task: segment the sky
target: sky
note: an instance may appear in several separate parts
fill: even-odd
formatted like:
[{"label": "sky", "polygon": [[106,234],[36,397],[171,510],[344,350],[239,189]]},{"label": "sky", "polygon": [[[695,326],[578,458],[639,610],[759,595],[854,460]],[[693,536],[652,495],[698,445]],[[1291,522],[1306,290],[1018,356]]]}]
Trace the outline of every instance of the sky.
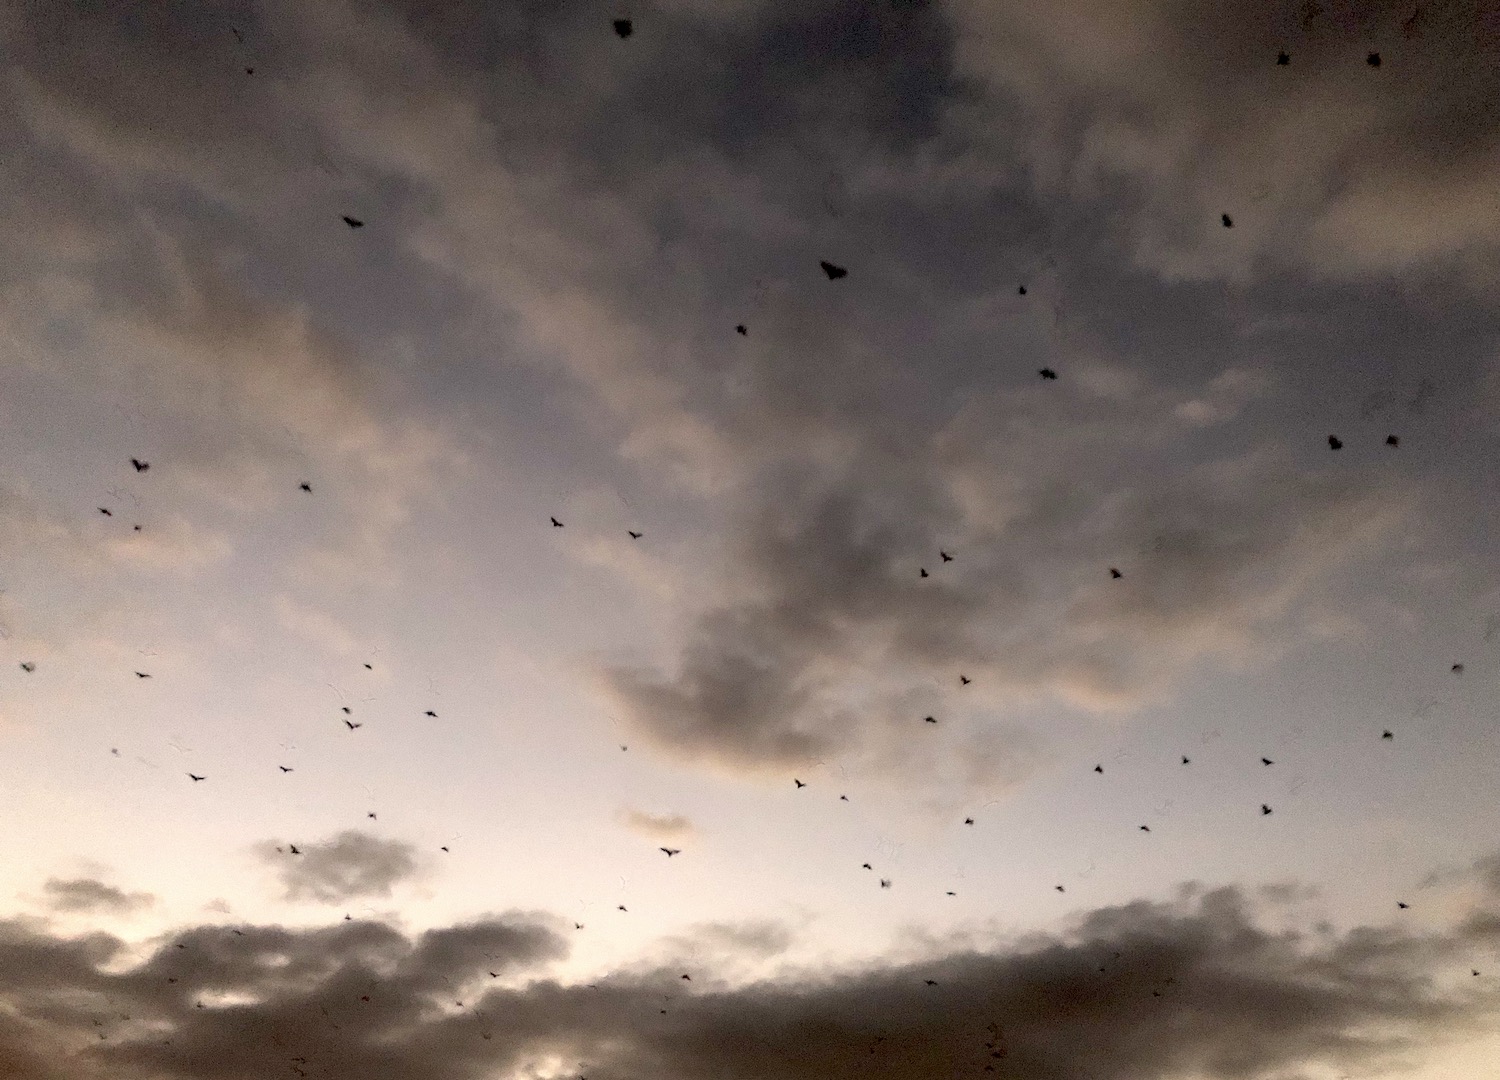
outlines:
[{"label": "sky", "polygon": [[36,2],[0,3],[0,1074],[4,1080],[636,1080],[993,1077],[1003,1080],[1500,1079],[1500,733],[1494,721],[1500,641],[1500,4],[1145,0],[825,0]]}]

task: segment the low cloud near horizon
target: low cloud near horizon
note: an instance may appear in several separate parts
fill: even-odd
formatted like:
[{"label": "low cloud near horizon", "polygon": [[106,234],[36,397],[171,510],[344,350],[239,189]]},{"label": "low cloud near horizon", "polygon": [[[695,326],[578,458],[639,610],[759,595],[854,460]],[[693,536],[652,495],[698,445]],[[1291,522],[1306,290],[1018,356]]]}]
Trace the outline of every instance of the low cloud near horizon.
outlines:
[{"label": "low cloud near horizon", "polygon": [[1481,905],[1441,931],[1414,931],[1391,923],[1316,934],[1265,930],[1244,890],[1184,885],[1172,902],[1138,902],[1081,913],[1067,932],[990,945],[933,939],[921,957],[742,983],[720,981],[712,968],[647,967],[587,984],[558,983],[544,968],[569,952],[560,922],[516,913],[410,935],[377,921],[301,929],[239,924],[179,928],[142,960],[120,967],[123,942],[106,934],[61,938],[21,921],[0,922],[0,998],[11,1016],[0,1035],[15,1080],[57,1077],[51,1058],[66,1054],[81,1076],[237,1078],[293,1070],[337,1080],[380,1070],[412,1080],[527,1070],[549,1060],[587,1076],[910,1077],[944,1073],[1087,1080],[1193,1073],[1261,1078],[1313,1063],[1364,1071],[1388,1067],[1442,1040],[1484,1031],[1500,1014],[1495,971],[1471,976],[1472,957],[1500,946],[1500,901],[1491,864],[1468,874],[1483,890]]}]

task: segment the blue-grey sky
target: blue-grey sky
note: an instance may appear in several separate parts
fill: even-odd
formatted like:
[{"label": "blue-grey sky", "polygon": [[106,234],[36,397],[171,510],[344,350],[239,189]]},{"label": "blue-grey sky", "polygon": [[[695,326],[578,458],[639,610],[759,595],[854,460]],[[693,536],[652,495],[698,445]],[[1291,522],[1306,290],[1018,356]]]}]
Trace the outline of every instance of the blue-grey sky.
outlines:
[{"label": "blue-grey sky", "polygon": [[1495,511],[1500,460],[1500,7],[1492,4],[664,0],[630,3],[254,2],[0,6],[0,462],[0,1054],[17,1080],[509,1077],[1040,1077],[1062,1080],[1500,1077],[1499,738],[1493,720],[1500,637]]}]

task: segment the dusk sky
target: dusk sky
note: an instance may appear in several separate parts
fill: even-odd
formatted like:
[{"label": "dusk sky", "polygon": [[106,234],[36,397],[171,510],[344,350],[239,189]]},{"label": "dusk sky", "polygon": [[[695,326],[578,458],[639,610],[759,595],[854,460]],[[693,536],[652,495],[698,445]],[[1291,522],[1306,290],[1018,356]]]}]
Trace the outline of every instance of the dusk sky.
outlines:
[{"label": "dusk sky", "polygon": [[96,1],[0,0],[0,1078],[4,1080],[929,1080],[1487,1080],[1500,1074],[1500,2],[1161,0]]}]

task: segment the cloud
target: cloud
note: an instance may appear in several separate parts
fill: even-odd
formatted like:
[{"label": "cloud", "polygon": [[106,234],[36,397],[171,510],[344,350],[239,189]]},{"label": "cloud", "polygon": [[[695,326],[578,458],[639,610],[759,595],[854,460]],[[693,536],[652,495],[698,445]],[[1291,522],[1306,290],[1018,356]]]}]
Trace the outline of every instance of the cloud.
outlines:
[{"label": "cloud", "polygon": [[[1382,3],[1322,11],[1302,26],[1294,4],[1274,10],[1247,2],[1189,11],[1163,1],[1117,6],[1101,0],[1078,0],[1043,10],[1021,4],[962,0],[947,6],[955,21],[958,68],[1014,103],[1021,115],[1001,136],[1015,141],[1041,187],[1079,198],[1094,214],[1114,213],[1140,263],[1172,276],[1252,278],[1267,264],[1320,276],[1353,277],[1459,267],[1477,284],[1496,282],[1491,267],[1500,244],[1500,208],[1479,196],[1500,146],[1493,128],[1470,120],[1500,105],[1496,39],[1477,28],[1494,25],[1495,7],[1485,0],[1421,8],[1425,27],[1410,33],[1411,4]],[[1382,52],[1380,69],[1364,63],[1370,50]],[[1274,62],[1283,49],[1292,57],[1285,67]],[[1234,220],[1233,230],[1220,227],[1224,211]]]},{"label": "cloud", "polygon": [[292,856],[287,845],[262,844],[259,849],[261,856],[278,870],[286,900],[332,904],[359,897],[389,897],[395,886],[414,877],[418,869],[414,846],[404,842],[383,839],[353,830],[345,830],[327,841],[296,845],[302,854]]},{"label": "cloud", "polygon": [[[1093,1080],[1190,1073],[1222,1080],[1286,1076],[1319,1067],[1390,1075],[1494,1028],[1500,997],[1467,977],[1469,956],[1500,941],[1500,923],[1472,918],[1452,928],[1417,932],[1392,925],[1308,934],[1262,929],[1240,889],[1188,886],[1171,902],[1135,902],[1084,913],[1069,930],[1009,943],[934,943],[924,955],[833,970],[802,970],[733,986],[700,963],[684,982],[680,958],[581,985],[546,979],[543,966],[566,952],[554,919],[513,913],[410,936],[384,924],[360,921],[306,929],[248,925],[181,928],[130,961],[125,941],[103,934],[67,939],[27,921],[0,922],[0,1043],[15,1080],[107,1075],[128,1080],[167,1076],[228,1080],[297,1069],[334,1080],[381,1072],[406,1078],[503,1074],[550,1066],[614,1080],[633,1075],[809,1078],[853,1073],[900,1078],[955,1072]],[[719,933],[724,942],[742,949],[745,935]]]},{"label": "cloud", "polygon": [[52,878],[45,883],[44,888],[49,906],[58,912],[125,915],[153,904],[156,898],[148,892],[127,892],[93,879],[62,879]]},{"label": "cloud", "polygon": [[621,820],[627,827],[650,839],[664,842],[684,840],[694,835],[696,830],[691,820],[682,814],[670,814],[656,815],[633,808],[626,808],[620,813]]},{"label": "cloud", "polygon": [[[624,47],[579,8],[525,18],[476,3],[283,5],[250,31],[279,77],[229,90],[199,22],[162,15],[138,54],[127,21],[98,18],[71,35],[50,20],[25,21],[16,122],[35,145],[28,196],[78,227],[40,285],[18,272],[16,297],[55,295],[46,313],[89,308],[105,330],[160,358],[165,399],[229,430],[191,471],[199,492],[235,492],[246,510],[275,505],[293,471],[315,464],[339,478],[339,506],[361,523],[296,563],[311,587],[372,572],[423,490],[465,456],[418,410],[391,414],[392,395],[360,348],[403,336],[445,357],[442,392],[454,400],[524,367],[576,429],[557,434],[559,469],[624,471],[723,542],[708,586],[658,591],[684,631],[666,664],[617,655],[598,671],[598,684],[649,742],[676,758],[737,773],[779,771],[842,754],[900,784],[895,754],[917,691],[974,677],[966,699],[932,698],[961,745],[985,745],[963,785],[988,791],[1021,782],[1043,750],[1014,714],[1037,701],[1107,713],[1162,700],[1197,663],[1244,664],[1272,655],[1309,623],[1337,624],[1336,573],[1411,515],[1417,487],[1379,469],[1345,474],[1307,458],[1308,427],[1372,360],[1345,356],[1359,330],[1395,375],[1433,325],[1483,327],[1473,308],[1358,292],[1368,275],[1448,262],[1479,276],[1500,220],[1464,194],[1488,177],[1495,136],[1452,121],[1495,91],[1489,44],[1465,45],[1463,75],[1439,79],[1461,17],[1445,15],[1377,72],[1330,27],[1296,39],[1291,68],[1273,65],[1278,34],[1242,3],[1190,15],[1162,5],[881,5],[858,12],[832,0],[785,8],[673,4]],[[500,342],[481,364],[448,356],[445,320],[395,321],[415,294]],[[639,583],[667,574],[619,536],[571,548],[576,558]],[[320,281],[357,280],[361,300],[308,288],[324,305],[285,300],[257,281]],[[45,178],[54,155],[95,179],[75,206]],[[356,242],[336,214],[358,201],[381,211]],[[1431,228],[1408,230],[1390,215],[1416,194]],[[96,77],[98,56],[140,57],[117,82]],[[1390,37],[1400,21],[1385,7],[1361,31]],[[136,202],[165,183],[200,200]],[[851,265],[847,281],[821,278],[825,256]],[[85,223],[112,205],[120,235]],[[1454,374],[1473,359],[1467,336],[1452,349]],[[952,771],[936,758],[921,782]]]},{"label": "cloud", "polygon": [[[884,458],[813,483],[779,486],[746,511],[736,533],[747,598],[701,616],[677,671],[669,676],[622,664],[607,672],[607,689],[632,721],[670,753],[737,769],[787,768],[834,754],[861,754],[898,728],[910,742],[910,721],[942,711],[943,721],[990,729],[992,767],[973,776],[979,788],[1023,777],[1038,748],[1020,732],[1009,755],[995,725],[1009,709],[1039,697],[1093,710],[1130,710],[1163,697],[1179,674],[1203,658],[1240,663],[1275,654],[1334,571],[1371,549],[1409,513],[1414,497],[1396,483],[1305,466],[1274,444],[1237,457],[1174,463],[1167,457],[1176,435],[1151,428],[1149,408],[1050,434],[1034,398],[977,402],[902,464]],[[975,682],[976,695],[912,693],[901,687],[955,681],[960,671]],[[957,553],[951,565],[939,560],[939,548]],[[1110,566],[1123,567],[1123,580],[1109,580]],[[879,690],[884,702],[860,701]]]},{"label": "cloud", "polygon": [[[367,356],[375,346],[354,327],[329,325],[327,305],[265,285],[264,268],[280,279],[297,253],[325,255],[315,238],[326,234],[287,219],[288,206],[308,207],[309,168],[319,173],[319,151],[306,120],[265,81],[224,82],[222,61],[239,71],[219,19],[175,18],[164,10],[139,25],[104,11],[66,25],[43,13],[15,20],[6,37],[19,62],[5,88],[7,139],[18,147],[13,195],[27,212],[9,217],[0,243],[28,254],[0,271],[4,336],[21,362],[0,375],[26,370],[64,384],[82,402],[101,397],[157,443],[153,490],[204,517],[205,506],[244,517],[290,502],[303,478],[317,481],[318,506],[342,519],[325,540],[282,560],[289,571],[323,583],[389,579],[390,540],[437,478],[460,469],[465,456],[451,431],[406,403]],[[224,558],[227,542],[176,515],[138,542],[111,545],[120,560],[196,567]],[[100,81],[87,75],[108,55],[117,77]],[[330,208],[322,220],[344,229]],[[57,326],[70,328],[60,348]]]}]

